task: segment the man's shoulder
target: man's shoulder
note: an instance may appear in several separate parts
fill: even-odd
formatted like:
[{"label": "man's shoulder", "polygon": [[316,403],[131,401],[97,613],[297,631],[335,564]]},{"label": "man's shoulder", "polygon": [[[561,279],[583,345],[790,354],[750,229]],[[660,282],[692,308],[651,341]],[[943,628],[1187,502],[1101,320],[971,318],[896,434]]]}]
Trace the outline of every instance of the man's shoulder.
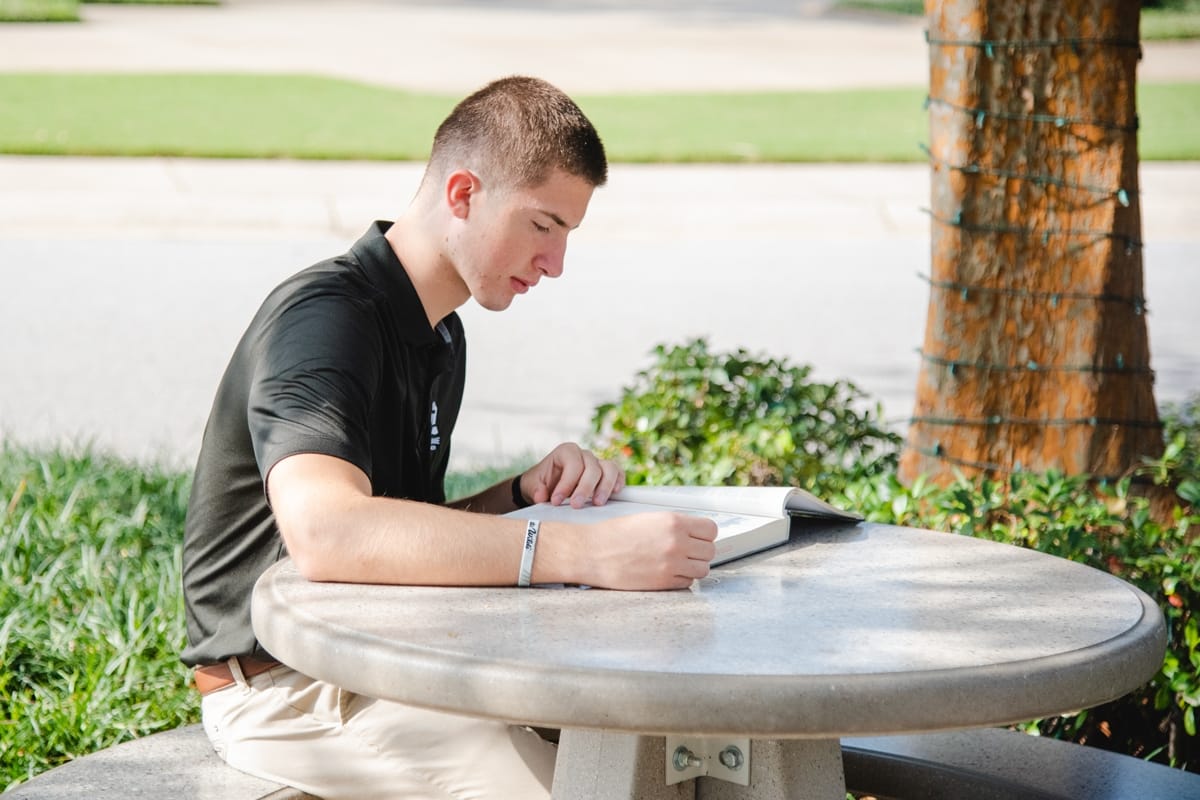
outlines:
[{"label": "man's shoulder", "polygon": [[281,310],[308,303],[319,303],[360,305],[378,298],[379,291],[364,278],[350,254],[341,254],[316,263],[290,276],[278,284],[267,297],[263,304],[265,308]]}]

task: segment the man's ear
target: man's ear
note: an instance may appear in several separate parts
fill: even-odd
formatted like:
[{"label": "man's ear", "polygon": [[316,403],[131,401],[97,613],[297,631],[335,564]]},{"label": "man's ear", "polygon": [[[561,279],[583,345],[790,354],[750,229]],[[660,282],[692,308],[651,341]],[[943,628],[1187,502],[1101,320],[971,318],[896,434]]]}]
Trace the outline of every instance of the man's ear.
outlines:
[{"label": "man's ear", "polygon": [[444,187],[447,206],[455,217],[465,220],[469,214],[471,201],[476,193],[480,191],[481,185],[478,177],[468,170],[464,169],[454,170],[447,178]]}]

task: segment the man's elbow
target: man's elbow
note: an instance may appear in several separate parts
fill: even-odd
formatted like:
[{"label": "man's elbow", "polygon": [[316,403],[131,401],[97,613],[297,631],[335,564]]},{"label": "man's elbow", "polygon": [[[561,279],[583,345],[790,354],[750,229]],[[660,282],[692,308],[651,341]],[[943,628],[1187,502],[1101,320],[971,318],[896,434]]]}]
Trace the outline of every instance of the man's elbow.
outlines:
[{"label": "man's elbow", "polygon": [[364,474],[347,463],[331,457],[303,454],[281,460],[268,475],[267,488],[277,527],[287,551],[300,574],[312,581],[352,580],[353,576],[346,566],[353,559],[355,523],[358,519],[363,500],[369,497],[370,485]]},{"label": "man's elbow", "polygon": [[344,576],[339,566],[338,551],[345,549],[336,546],[338,538],[329,523],[316,514],[298,514],[282,515],[276,514],[276,521],[288,554],[300,575],[310,581],[323,582],[342,580]]}]

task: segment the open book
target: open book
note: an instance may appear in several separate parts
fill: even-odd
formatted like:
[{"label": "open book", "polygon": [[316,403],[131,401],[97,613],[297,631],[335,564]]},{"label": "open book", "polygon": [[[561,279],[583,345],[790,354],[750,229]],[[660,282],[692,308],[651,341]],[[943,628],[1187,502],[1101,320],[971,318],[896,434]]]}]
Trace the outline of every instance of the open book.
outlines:
[{"label": "open book", "polygon": [[834,507],[801,489],[784,487],[675,486],[631,486],[623,489],[603,506],[585,506],[577,510],[568,505],[537,504],[504,515],[525,519],[590,523],[641,512],[666,510],[708,517],[717,523],[716,555],[710,564],[716,565],[782,544],[788,540],[791,516],[860,521],[861,517]]}]

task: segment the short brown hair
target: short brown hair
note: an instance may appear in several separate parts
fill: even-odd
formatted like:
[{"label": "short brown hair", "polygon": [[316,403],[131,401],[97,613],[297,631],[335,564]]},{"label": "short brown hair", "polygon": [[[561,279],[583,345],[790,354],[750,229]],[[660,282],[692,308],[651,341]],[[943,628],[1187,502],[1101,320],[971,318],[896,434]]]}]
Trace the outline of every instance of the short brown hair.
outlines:
[{"label": "short brown hair", "polygon": [[601,187],[607,180],[607,159],[600,137],[591,123],[575,103],[563,92],[545,81],[531,77],[513,76],[494,81],[461,101],[439,127],[434,138],[428,172],[441,176],[461,167],[472,168],[508,186],[535,186],[545,181],[553,170],[559,169]]}]

